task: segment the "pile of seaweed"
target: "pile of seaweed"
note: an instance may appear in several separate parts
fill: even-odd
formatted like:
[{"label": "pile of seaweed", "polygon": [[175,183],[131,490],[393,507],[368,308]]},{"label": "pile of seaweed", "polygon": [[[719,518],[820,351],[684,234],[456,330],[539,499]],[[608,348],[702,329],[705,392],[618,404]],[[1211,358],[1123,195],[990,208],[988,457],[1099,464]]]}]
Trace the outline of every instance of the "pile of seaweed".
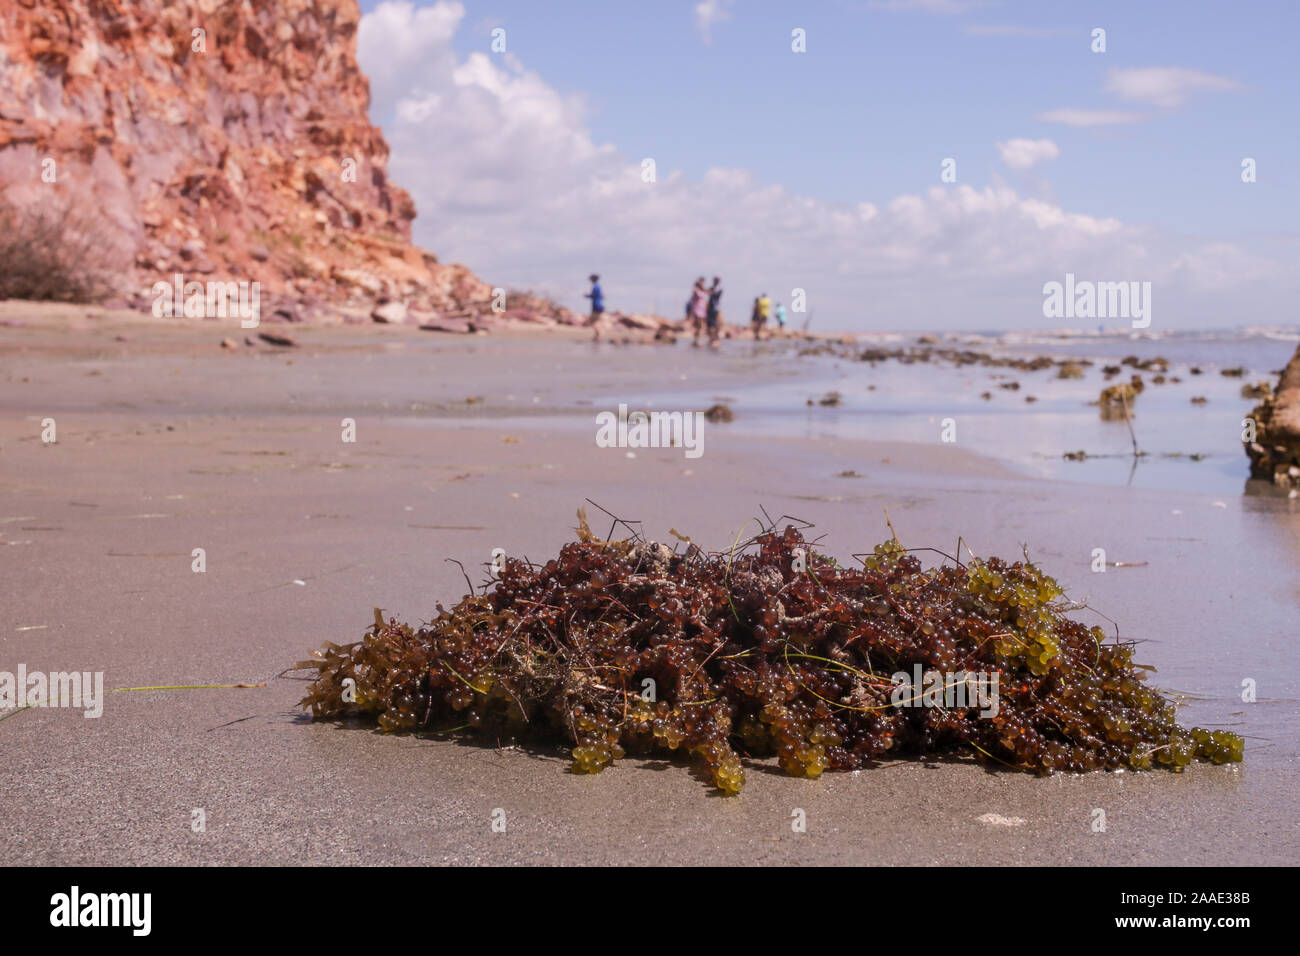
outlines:
[{"label": "pile of seaweed", "polygon": [[[579,512],[578,538],[544,565],[508,558],[495,581],[419,628],[377,618],[360,643],[329,644],[300,666],[318,671],[302,704],[318,719],[366,716],[387,732],[477,730],[495,746],[502,739],[564,740],[571,746],[574,772],[596,773],[626,753],[692,753],[724,793],[737,793],[745,783],[741,757],[776,757],[786,774],[809,777],[868,766],[881,758],[952,754],[1031,772],[1166,768],[1179,771],[1194,760],[1241,761],[1241,736],[1178,727],[1172,702],[1146,684],[1132,645],[1065,616],[1075,609],[1056,582],[1031,562],[949,558],[928,570],[893,537],[849,568],[815,551],[797,527],[768,525],[753,539],[724,553],[706,553],[683,537],[675,550],[640,537],[602,541]],[[951,691],[973,673],[996,691],[996,706]],[[921,674],[940,674],[941,692],[922,693]]]}]

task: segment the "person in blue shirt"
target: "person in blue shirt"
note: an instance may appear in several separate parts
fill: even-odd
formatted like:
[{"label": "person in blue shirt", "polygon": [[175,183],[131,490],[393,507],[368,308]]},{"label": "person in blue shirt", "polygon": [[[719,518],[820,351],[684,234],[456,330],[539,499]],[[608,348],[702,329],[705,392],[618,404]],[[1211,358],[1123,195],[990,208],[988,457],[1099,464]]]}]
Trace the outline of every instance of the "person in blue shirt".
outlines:
[{"label": "person in blue shirt", "polygon": [[593,340],[598,341],[600,337],[600,323],[604,310],[603,292],[599,283],[599,275],[591,274],[588,279],[592,283],[590,292],[585,294],[584,297],[591,299],[591,314],[587,324],[594,329]]}]

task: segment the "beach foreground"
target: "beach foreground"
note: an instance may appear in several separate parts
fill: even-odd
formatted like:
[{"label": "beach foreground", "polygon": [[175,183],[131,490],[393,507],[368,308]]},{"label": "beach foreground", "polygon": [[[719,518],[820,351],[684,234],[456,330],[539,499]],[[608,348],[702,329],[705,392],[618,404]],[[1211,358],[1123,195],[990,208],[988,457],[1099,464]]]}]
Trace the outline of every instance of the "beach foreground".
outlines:
[{"label": "beach foreground", "polygon": [[[97,324],[73,330],[50,324],[6,331],[0,362],[3,606],[0,669],[103,671],[106,689],[247,682],[261,687],[109,693],[98,720],[69,709],[32,709],[0,721],[7,767],[0,795],[0,828],[9,864],[508,863],[1297,864],[1297,670],[1293,650],[1300,512],[1295,501],[1082,485],[1023,477],[961,445],[761,437],[711,424],[700,459],[674,449],[598,448],[589,398],[654,375],[670,380],[676,352],[570,343],[574,362],[557,372],[514,341],[456,343],[407,329],[323,330],[294,350],[215,351],[212,327]],[[986,769],[968,760],[892,762],[858,773],[787,779],[771,761],[750,762],[744,793],[723,799],[685,763],[629,758],[593,778],[569,774],[566,752],[381,735],[363,728],[311,723],[296,709],[305,685],[285,669],[325,641],[357,641],[379,607],[401,620],[424,620],[467,589],[457,559],[478,584],[495,549],[544,561],[572,538],[576,509],[590,500],[669,542],[671,527],[716,550],[756,531],[760,508],[813,522],[827,552],[844,560],[888,537],[886,509],[904,545],[955,551],[959,534],[978,555],[1030,556],[1134,639],[1158,686],[1186,695],[1179,722],[1245,734],[1245,764],[1168,773],[1035,777]],[[1094,547],[1139,566],[1091,572]],[[729,367],[721,367],[704,388],[727,394]],[[1241,702],[1244,679],[1257,681],[1259,701]],[[54,418],[58,441],[42,443],[43,420]],[[356,443],[342,441],[345,417],[355,421]],[[205,572],[193,572],[193,549],[204,548]],[[610,527],[588,503],[594,529]],[[802,810],[807,832],[791,830]]]}]

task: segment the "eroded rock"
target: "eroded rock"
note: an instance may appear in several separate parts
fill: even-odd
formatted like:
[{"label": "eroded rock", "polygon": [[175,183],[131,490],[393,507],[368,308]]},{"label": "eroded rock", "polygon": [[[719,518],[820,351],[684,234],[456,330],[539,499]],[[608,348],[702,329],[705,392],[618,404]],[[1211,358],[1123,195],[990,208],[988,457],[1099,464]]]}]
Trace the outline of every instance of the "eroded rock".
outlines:
[{"label": "eroded rock", "polygon": [[1267,397],[1254,408],[1247,419],[1254,426],[1254,441],[1249,441],[1250,424],[1244,427],[1243,443],[1251,466],[1251,477],[1268,480],[1281,487],[1289,488],[1300,487],[1300,347],[1285,368],[1272,395]]}]

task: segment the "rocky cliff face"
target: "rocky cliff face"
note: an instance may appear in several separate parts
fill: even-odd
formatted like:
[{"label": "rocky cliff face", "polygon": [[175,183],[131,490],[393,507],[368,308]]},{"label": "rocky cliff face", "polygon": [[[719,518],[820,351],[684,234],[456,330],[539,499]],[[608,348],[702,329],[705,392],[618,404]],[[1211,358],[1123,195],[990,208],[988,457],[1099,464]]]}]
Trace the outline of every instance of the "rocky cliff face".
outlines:
[{"label": "rocky cliff face", "polygon": [[0,188],[9,204],[25,207],[63,203],[93,214],[125,286],[140,292],[180,271],[189,280],[258,280],[267,292],[297,300],[299,309],[315,304],[392,299],[437,312],[485,306],[492,290],[461,266],[447,266],[409,243],[414,207],[409,195],[386,177],[387,144],[367,118],[369,87],[354,58],[360,10],[354,0],[4,0],[0,5]]}]

